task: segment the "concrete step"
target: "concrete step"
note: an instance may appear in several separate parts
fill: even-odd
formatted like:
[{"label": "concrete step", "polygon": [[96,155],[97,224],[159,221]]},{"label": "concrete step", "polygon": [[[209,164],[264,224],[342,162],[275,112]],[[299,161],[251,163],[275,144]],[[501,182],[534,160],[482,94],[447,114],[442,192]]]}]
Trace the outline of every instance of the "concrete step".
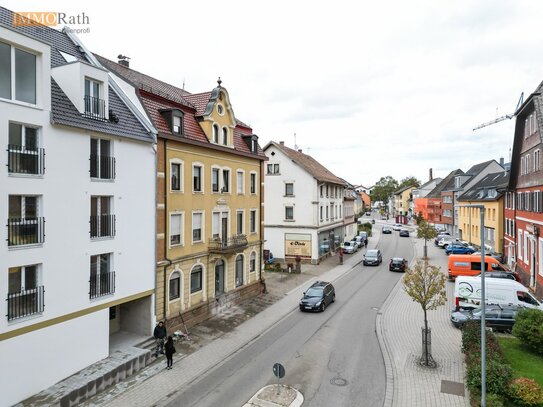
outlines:
[{"label": "concrete step", "polygon": [[33,396],[16,405],[16,407],[22,406],[27,407],[47,406],[60,407],[70,407],[75,406],[87,399],[113,385],[133,375],[154,361],[151,350],[134,347],[128,347],[122,350],[117,350],[108,357],[86,368],[64,380]]}]

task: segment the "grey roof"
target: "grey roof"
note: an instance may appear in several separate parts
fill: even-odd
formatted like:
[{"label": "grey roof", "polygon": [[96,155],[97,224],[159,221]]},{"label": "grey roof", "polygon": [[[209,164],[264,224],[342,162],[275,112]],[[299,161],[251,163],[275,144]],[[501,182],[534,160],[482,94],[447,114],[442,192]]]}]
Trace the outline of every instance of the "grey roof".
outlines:
[{"label": "grey roof", "polygon": [[409,189],[409,188],[413,188],[417,189],[417,187],[411,185],[407,185],[407,186],[401,188],[393,192],[393,195],[397,195],[400,194],[405,191]]},{"label": "grey roof", "polygon": [[[125,137],[152,142],[154,138],[153,134],[147,131],[116,93],[108,86],[109,107],[119,120],[118,123],[94,119],[83,115],[78,111],[55,81],[51,78],[51,102],[52,110],[51,114],[53,123]],[[51,47],[51,68],[67,64],[67,62],[59,52],[63,52],[71,55],[83,62],[89,63],[82,49],[75,44],[66,33],[46,26],[15,26],[12,24],[14,12],[0,6],[0,24],[6,28],[47,44]]]},{"label": "grey roof", "polygon": [[152,137],[143,128],[141,124],[111,88],[109,88],[109,108],[119,119],[118,123],[87,118],[81,115],[77,109],[53,79],[51,79],[52,117],[53,124],[60,124],[122,137],[127,137],[138,140],[145,141],[151,141]]},{"label": "grey roof", "polygon": [[463,172],[460,168],[452,171],[425,197],[428,198],[440,198],[442,192],[454,186],[454,176],[463,174]]},{"label": "grey roof", "polygon": [[501,172],[488,174],[484,177],[471,188],[461,195],[458,199],[460,201],[494,201],[499,199],[503,194],[504,189],[507,187],[509,180],[509,173],[504,171]]}]

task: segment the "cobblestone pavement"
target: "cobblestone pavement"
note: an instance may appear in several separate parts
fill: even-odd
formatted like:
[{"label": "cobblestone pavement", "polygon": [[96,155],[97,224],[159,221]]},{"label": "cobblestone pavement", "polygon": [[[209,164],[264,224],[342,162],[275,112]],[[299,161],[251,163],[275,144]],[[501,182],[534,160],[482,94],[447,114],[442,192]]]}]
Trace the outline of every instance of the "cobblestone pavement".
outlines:
[{"label": "cobblestone pavement", "polygon": [[[419,303],[413,302],[403,289],[402,278],[393,290],[383,307],[382,313],[377,319],[377,329],[385,361],[387,376],[387,387],[384,407],[464,406],[469,406],[469,395],[461,396],[441,392],[443,380],[464,383],[464,370],[463,357],[460,349],[461,343],[461,334],[450,322],[450,313],[454,305],[454,283],[447,281],[447,304],[433,311],[428,311],[428,319],[431,330],[431,352],[437,364],[436,368],[423,367],[418,362],[422,353],[422,329],[424,322],[423,312]],[[428,245],[428,255],[430,263],[441,267],[443,273],[447,274],[447,255],[430,241]],[[418,257],[422,255],[424,242],[420,239],[414,239],[415,250]]]}]

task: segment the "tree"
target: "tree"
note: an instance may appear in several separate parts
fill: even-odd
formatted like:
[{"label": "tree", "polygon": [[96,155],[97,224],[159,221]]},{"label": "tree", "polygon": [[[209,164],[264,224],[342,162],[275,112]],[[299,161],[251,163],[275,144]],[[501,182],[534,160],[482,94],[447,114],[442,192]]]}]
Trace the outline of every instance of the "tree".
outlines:
[{"label": "tree", "polygon": [[433,239],[437,236],[437,232],[435,228],[427,223],[425,220],[420,220],[416,223],[418,223],[417,237],[424,239],[424,247],[423,258],[426,259],[427,257],[427,241]]},{"label": "tree", "polygon": [[416,178],[412,176],[408,176],[408,177],[403,178],[400,182],[397,189],[400,189],[409,186],[413,186],[417,188],[419,188],[421,184],[421,182]]},{"label": "tree", "polygon": [[426,261],[418,260],[413,268],[408,268],[404,277],[403,285],[406,292],[413,300],[421,305],[424,313],[424,345],[422,363],[426,366],[434,366],[433,360],[429,352],[428,341],[428,330],[427,311],[436,309],[446,303],[446,292],[445,287],[446,281],[446,277],[437,266],[431,265]]},{"label": "tree", "polygon": [[398,182],[394,178],[390,176],[381,177],[379,181],[375,184],[371,192],[371,198],[372,202],[382,201],[385,207],[388,203],[390,197],[394,191],[398,189]]}]

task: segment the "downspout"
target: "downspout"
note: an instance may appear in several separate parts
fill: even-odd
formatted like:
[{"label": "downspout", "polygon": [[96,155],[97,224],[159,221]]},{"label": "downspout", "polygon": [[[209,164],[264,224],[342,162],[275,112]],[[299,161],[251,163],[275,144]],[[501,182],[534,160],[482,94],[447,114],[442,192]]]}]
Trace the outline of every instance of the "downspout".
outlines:
[{"label": "downspout", "polygon": [[164,240],[164,258],[169,264],[164,265],[163,272],[163,316],[165,323],[166,328],[167,326],[166,320],[167,320],[166,314],[167,306],[167,280],[166,276],[167,268],[172,265],[172,261],[168,258],[167,253],[167,227],[169,215],[168,212],[168,206],[167,185],[168,181],[167,176],[167,139],[163,138],[164,150],[164,162],[163,166],[164,182],[164,189],[163,193],[164,199]]},{"label": "downspout", "polygon": [[266,293],[266,287],[265,282],[262,278],[262,270],[264,263],[263,254],[264,232],[264,216],[263,218],[264,210],[263,206],[264,202],[264,162],[262,159],[260,162],[260,170],[259,181],[260,183],[259,188],[260,192],[259,205],[259,234],[260,240],[259,247],[259,279],[262,287],[261,289],[262,293]]}]

